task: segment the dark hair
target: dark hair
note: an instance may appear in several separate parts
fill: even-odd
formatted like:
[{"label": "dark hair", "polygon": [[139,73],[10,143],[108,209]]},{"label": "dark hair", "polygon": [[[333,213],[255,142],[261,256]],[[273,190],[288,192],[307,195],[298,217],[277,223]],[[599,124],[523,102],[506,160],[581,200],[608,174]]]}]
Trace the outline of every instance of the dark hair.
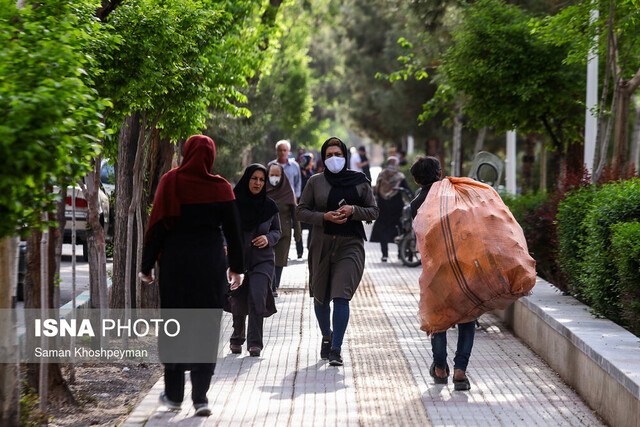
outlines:
[{"label": "dark hair", "polygon": [[360,146],[358,149],[358,151],[362,151],[366,152],[365,146]]},{"label": "dark hair", "polygon": [[421,185],[427,185],[436,181],[440,180],[442,172],[441,166],[439,161],[437,158],[430,156],[418,156],[411,167],[410,171],[416,182]]}]

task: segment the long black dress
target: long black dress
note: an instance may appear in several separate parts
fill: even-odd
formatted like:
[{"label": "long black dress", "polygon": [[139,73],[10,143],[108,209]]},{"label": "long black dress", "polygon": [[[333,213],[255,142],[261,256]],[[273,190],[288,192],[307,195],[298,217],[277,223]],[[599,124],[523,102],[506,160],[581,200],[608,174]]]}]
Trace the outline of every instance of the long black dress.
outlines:
[{"label": "long black dress", "polygon": [[[223,240],[223,231],[228,248],[230,270],[244,273],[244,267],[238,212],[235,201],[231,201],[180,205],[180,216],[176,219],[177,223],[169,231],[162,221],[155,223],[148,232],[142,259],[142,272],[148,275],[158,257],[160,268],[159,282],[161,307],[165,309],[182,308],[197,308],[218,309],[223,307],[227,288],[226,263]],[[183,347],[178,350],[187,359],[191,356],[211,353],[210,363],[165,363],[165,385],[166,395],[172,402],[182,402],[184,395],[185,371],[191,370],[192,398],[195,405],[208,402],[206,395],[215,367],[216,353],[220,330],[212,325],[197,324],[193,330],[200,342],[210,344],[206,350],[196,344],[197,348]],[[161,335],[159,343],[160,357],[167,353],[167,348],[175,349],[176,345],[168,345]],[[194,347],[192,336],[189,344]],[[220,319],[215,322],[219,325]]]},{"label": "long black dress", "polygon": [[[387,200],[381,197],[376,198],[379,209],[379,215],[373,226],[370,238],[370,242],[390,243],[394,243],[394,239],[398,234],[399,227],[401,226],[401,219],[402,211],[405,205],[402,193],[398,192],[396,195]],[[403,179],[398,187],[410,188],[405,178]]]}]

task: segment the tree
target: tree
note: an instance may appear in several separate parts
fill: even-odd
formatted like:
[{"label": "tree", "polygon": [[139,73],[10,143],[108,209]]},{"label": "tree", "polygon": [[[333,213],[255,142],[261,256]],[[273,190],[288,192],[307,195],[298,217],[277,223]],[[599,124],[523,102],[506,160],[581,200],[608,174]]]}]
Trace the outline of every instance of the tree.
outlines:
[{"label": "tree", "polygon": [[[559,46],[568,37],[574,40],[566,56],[565,63],[585,65],[591,48],[595,48],[601,60],[600,87],[601,99],[598,112],[599,118],[597,137],[597,167],[592,176],[593,182],[597,182],[608,160],[609,142],[612,137],[614,144],[611,162],[613,169],[619,171],[628,159],[629,133],[629,114],[631,98],[640,85],[640,11],[637,0],[603,0],[588,2],[580,2],[565,8],[555,16],[548,18],[540,29],[546,39]],[[599,10],[599,19],[591,22],[590,17],[592,8]],[[597,36],[597,45],[594,45]]]},{"label": "tree", "polygon": [[[0,105],[0,195],[0,237],[3,248],[18,230],[42,227],[43,214],[55,209],[55,194],[50,190],[54,185],[66,186],[67,182],[80,178],[88,169],[88,159],[97,153],[99,139],[103,133],[102,114],[109,104],[97,96],[91,87],[91,78],[88,72],[93,66],[93,60],[84,53],[96,23],[82,18],[93,11],[82,2],[71,6],[66,1],[57,0],[16,9],[13,1],[2,0],[0,7]],[[16,251],[7,250],[3,254],[6,258],[0,259],[0,271],[12,264],[11,253]],[[5,379],[2,383],[2,396],[11,396],[6,387],[20,388],[6,381],[7,376],[0,375]],[[3,296],[12,284],[3,280],[0,284]],[[0,420],[4,421],[16,415],[6,414],[4,405]],[[3,364],[0,369],[4,375],[12,366]],[[59,365],[54,364],[49,367],[59,373]],[[52,399],[61,397],[53,393]]]},{"label": "tree", "polygon": [[[208,2],[188,1],[170,4],[153,0],[138,0],[123,4],[110,14],[107,23],[120,38],[120,45],[107,46],[98,54],[103,72],[97,86],[99,93],[114,100],[110,116],[110,127],[119,128],[124,118],[134,113],[140,113],[139,130],[135,147],[136,153],[133,170],[133,189],[127,217],[127,245],[137,242],[136,259],[140,263],[146,208],[143,202],[143,184],[149,143],[158,133],[162,139],[176,141],[202,129],[209,114],[207,108],[214,105],[232,114],[247,114],[247,110],[235,104],[246,99],[240,90],[253,73],[260,54],[259,41],[263,34],[251,26],[260,21],[259,10],[253,1],[233,2]],[[128,294],[131,271],[139,271],[131,266],[132,249],[130,245],[125,260],[124,274],[121,265],[114,265],[118,277],[124,278],[124,287],[114,287],[113,292]],[[108,152],[116,153],[115,140],[107,140]],[[127,248],[115,247],[116,256]],[[138,236],[133,238],[134,217]],[[116,222],[116,232],[124,224]],[[124,200],[116,200],[117,205]]]}]

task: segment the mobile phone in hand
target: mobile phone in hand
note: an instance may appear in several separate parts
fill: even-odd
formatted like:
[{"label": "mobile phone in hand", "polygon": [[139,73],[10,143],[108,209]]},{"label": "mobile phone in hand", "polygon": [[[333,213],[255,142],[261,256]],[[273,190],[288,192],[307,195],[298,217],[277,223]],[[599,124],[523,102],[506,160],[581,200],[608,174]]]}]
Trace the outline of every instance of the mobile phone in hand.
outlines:
[{"label": "mobile phone in hand", "polygon": [[345,199],[341,199],[338,204],[338,206],[339,208],[344,206],[347,205],[347,201],[346,203]]}]

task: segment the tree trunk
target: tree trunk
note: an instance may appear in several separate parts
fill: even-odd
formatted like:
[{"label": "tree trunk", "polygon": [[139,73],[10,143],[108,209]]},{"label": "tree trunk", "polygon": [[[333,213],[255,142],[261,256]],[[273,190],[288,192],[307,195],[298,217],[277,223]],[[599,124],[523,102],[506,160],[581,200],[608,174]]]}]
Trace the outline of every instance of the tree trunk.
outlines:
[{"label": "tree trunk", "polygon": [[[125,282],[126,248],[131,243],[127,241],[127,211],[131,201],[133,185],[133,178],[132,173],[135,161],[137,143],[140,131],[139,125],[140,115],[138,111],[126,118],[120,130],[118,149],[118,157],[115,168],[116,174],[115,198],[116,202],[114,246],[112,284],[110,308],[125,308]],[[128,295],[131,297],[131,287]]]},{"label": "tree trunk", "polygon": [[460,113],[456,113],[454,120],[454,125],[452,143],[452,152],[451,171],[451,175],[455,177],[461,176],[461,162],[462,158],[461,153],[462,140],[461,136],[462,130],[462,116]]},{"label": "tree trunk", "polygon": [[635,111],[635,117],[633,135],[632,133],[631,153],[630,160],[633,164],[637,172],[640,168],[640,100],[636,96]]},{"label": "tree trunk", "polygon": [[612,161],[612,170],[616,173],[615,171],[621,171],[622,167],[626,163],[628,150],[628,132],[629,116],[630,102],[629,81],[621,80],[618,88],[619,94],[617,102],[614,131],[614,143]]},{"label": "tree trunk", "polygon": [[522,160],[522,173],[523,183],[521,191],[521,194],[527,194],[531,190],[533,190],[533,167],[535,160],[536,134],[530,131],[525,138],[524,151],[525,151]]},{"label": "tree trunk", "polygon": [[619,87],[618,107],[616,113],[616,117],[614,147],[612,166],[612,170],[621,170],[627,160],[628,146],[629,113],[631,97],[635,91],[640,85],[640,70],[638,70],[631,80],[620,82]]},{"label": "tree trunk", "polygon": [[[540,142],[540,187],[540,191],[547,191],[547,155],[546,144],[543,138]],[[544,138],[544,136],[541,137]]]},{"label": "tree trunk", "polygon": [[14,307],[14,298],[17,281],[18,247],[20,240],[16,237],[5,237],[0,240],[0,337],[4,337],[0,341],[0,353],[3,361],[15,360],[15,363],[0,363],[0,425],[7,426],[18,425],[19,419],[19,398],[20,392],[18,368],[17,339],[17,332],[14,327],[16,310],[8,310]]},{"label": "tree trunk", "polygon": [[[41,255],[40,244],[42,232],[38,230],[33,230],[27,241],[26,267],[24,300],[24,307],[28,309],[40,309],[42,305],[40,300],[41,290]],[[72,404],[76,403],[61,372],[59,363],[48,363],[46,367],[48,403],[61,403]],[[47,301],[48,308],[53,308],[53,293],[55,265],[55,239],[49,239],[48,249],[49,253],[48,278],[48,285],[49,289]],[[26,364],[26,379],[29,386],[36,390],[39,390],[39,364]],[[27,333],[26,336],[33,336],[33,333]],[[32,326],[26,325],[27,329]]]},{"label": "tree trunk", "polygon": [[[147,171],[148,180],[145,185],[145,188],[140,205],[139,216],[137,211],[136,215],[137,239],[142,242],[144,236],[144,232],[148,220],[147,215],[142,214],[147,211],[146,207],[150,205],[153,201],[157,187],[162,176],[171,169],[174,155],[174,148],[169,139],[161,139],[158,132],[156,132],[150,143],[149,153],[146,167]],[[160,308],[159,284],[152,285],[144,284],[140,284],[135,294],[140,296],[136,299],[138,307],[147,309]],[[141,261],[142,246],[137,253]],[[140,268],[139,264],[136,260],[137,270]]]},{"label": "tree trunk", "polygon": [[433,138],[428,140],[425,152],[427,156],[435,157],[439,159],[443,174],[445,174],[445,158],[444,151],[438,138]]},{"label": "tree trunk", "polygon": [[473,156],[477,155],[478,152],[482,151],[488,128],[489,127],[485,126],[480,129],[479,128],[478,134],[476,138]]}]

